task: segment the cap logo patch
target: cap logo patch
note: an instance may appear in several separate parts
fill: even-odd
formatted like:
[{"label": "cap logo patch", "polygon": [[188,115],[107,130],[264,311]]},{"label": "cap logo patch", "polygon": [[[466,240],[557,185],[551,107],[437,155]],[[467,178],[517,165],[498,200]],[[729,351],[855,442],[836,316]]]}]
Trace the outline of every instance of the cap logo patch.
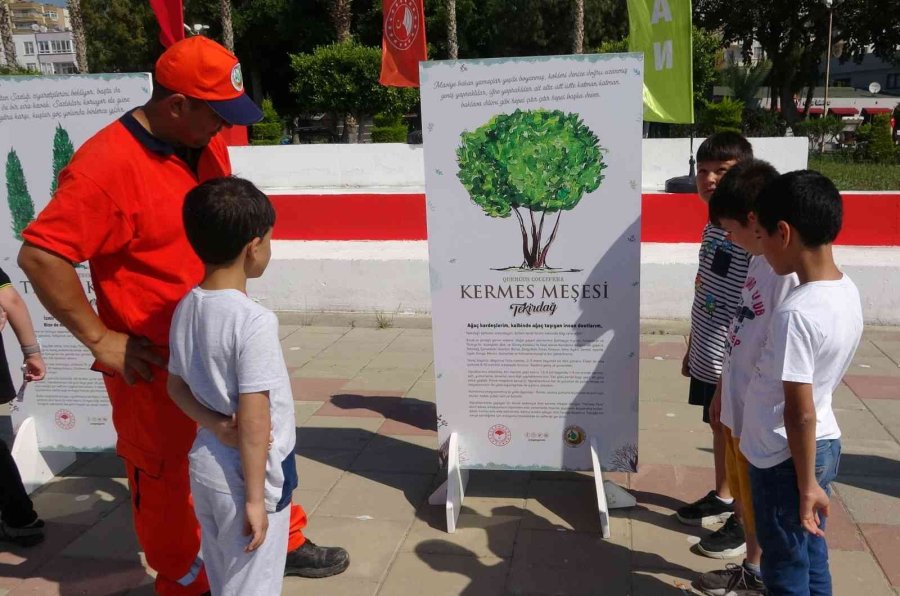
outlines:
[{"label": "cap logo patch", "polygon": [[241,66],[240,64],[236,64],[232,70],[231,75],[231,81],[233,86],[236,91],[243,91],[244,85],[242,73]]}]

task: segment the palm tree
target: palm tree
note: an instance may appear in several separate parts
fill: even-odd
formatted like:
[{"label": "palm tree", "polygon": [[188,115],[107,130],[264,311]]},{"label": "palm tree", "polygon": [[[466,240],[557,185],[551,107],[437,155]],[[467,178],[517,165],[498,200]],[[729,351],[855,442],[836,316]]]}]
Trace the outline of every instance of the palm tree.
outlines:
[{"label": "palm tree", "polygon": [[87,56],[85,31],[81,8],[81,0],[67,0],[67,6],[69,10],[75,49],[77,66],[80,73],[85,73],[89,72],[89,65]]},{"label": "palm tree", "polygon": [[350,37],[350,33],[352,18],[351,0],[332,0],[330,10],[330,14],[337,36],[337,42],[349,41]]},{"label": "palm tree", "polygon": [[584,0],[575,0],[575,15],[574,24],[573,47],[573,54],[583,54],[584,34]]},{"label": "palm tree", "polygon": [[757,93],[766,80],[772,68],[772,64],[768,61],[761,61],[751,66],[744,66],[736,64],[731,64],[721,71],[720,80],[722,84],[731,88],[733,98],[741,101],[748,107],[758,105]]},{"label": "palm tree", "polygon": [[220,6],[221,20],[223,35],[223,44],[230,52],[234,53],[234,37],[231,0],[220,0]]},{"label": "palm tree", "polygon": [[17,54],[14,41],[10,7],[9,6],[8,0],[0,0],[0,37],[2,37],[2,45],[7,65],[14,69],[17,65]]},{"label": "palm tree", "polygon": [[448,58],[454,60],[458,58],[458,42],[457,31],[456,8],[456,0],[446,0],[447,22]]}]

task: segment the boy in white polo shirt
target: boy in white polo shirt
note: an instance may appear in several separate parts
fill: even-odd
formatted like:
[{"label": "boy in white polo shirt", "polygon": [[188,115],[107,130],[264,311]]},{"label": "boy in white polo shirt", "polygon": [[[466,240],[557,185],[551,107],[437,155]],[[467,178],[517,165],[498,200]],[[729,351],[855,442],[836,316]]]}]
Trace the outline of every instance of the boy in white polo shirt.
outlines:
[{"label": "boy in white polo shirt", "polygon": [[[762,254],[762,242],[757,230],[757,198],[764,187],[778,177],[778,172],[767,162],[755,159],[736,164],[720,181],[709,203],[710,221],[727,232],[729,239],[752,255],[746,280],[741,293],[741,301],[732,319],[727,338],[722,376],[710,408],[710,419],[720,421],[726,438],[725,463],[727,480],[735,499],[736,511],[744,528],[746,540],[746,557],[742,565],[729,565],[723,570],[712,571],[701,576],[696,584],[700,590],[709,596],[723,596],[730,593],[745,596],[763,595],[765,591],[760,570],[761,550],[756,539],[748,463],[739,450],[745,403],[755,397],[746,393],[749,381],[758,363],[772,314],[790,290],[798,285],[797,275],[778,276]],[[697,548],[704,554],[726,552],[715,533],[700,540]]]},{"label": "boy in white polo shirt", "polygon": [[784,174],[764,188],[757,202],[763,253],[777,274],[797,273],[800,283],[775,310],[759,364],[748,386],[740,448],[750,463],[750,476],[758,539],[762,549],[762,575],[769,595],[830,595],[832,591],[824,529],[829,503],[830,482],[836,477],[841,450],[840,431],[832,409],[832,397],[850,364],[862,334],[863,324],[860,296],[854,283],[835,264],[831,247],[842,225],[842,198],[832,182],[819,173],[807,170]]}]

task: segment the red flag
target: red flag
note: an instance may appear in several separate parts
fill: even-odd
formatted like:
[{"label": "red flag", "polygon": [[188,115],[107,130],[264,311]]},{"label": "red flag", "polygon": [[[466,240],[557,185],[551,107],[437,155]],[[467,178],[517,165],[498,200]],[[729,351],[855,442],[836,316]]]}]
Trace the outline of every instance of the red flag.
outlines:
[{"label": "red flag", "polygon": [[165,48],[185,38],[183,10],[183,5],[182,0],[149,0],[151,7],[155,13],[160,27],[160,41]]},{"label": "red flag", "polygon": [[425,24],[423,4],[422,0],[383,0],[383,31],[382,64],[380,83],[385,86],[408,87],[419,87],[419,62],[427,59],[426,52]]}]

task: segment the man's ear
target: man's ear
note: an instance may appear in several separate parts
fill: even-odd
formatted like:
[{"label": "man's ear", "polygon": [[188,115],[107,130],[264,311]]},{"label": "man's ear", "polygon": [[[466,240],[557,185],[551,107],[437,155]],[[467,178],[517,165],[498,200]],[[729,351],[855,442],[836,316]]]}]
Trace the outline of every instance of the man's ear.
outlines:
[{"label": "man's ear", "polygon": [[782,220],[777,222],[777,232],[781,238],[781,246],[784,250],[788,247],[793,239],[793,231],[790,225],[786,222]]},{"label": "man's ear", "polygon": [[185,95],[176,93],[171,95],[164,100],[167,110],[172,117],[177,118],[182,116],[187,111],[189,100]]}]

